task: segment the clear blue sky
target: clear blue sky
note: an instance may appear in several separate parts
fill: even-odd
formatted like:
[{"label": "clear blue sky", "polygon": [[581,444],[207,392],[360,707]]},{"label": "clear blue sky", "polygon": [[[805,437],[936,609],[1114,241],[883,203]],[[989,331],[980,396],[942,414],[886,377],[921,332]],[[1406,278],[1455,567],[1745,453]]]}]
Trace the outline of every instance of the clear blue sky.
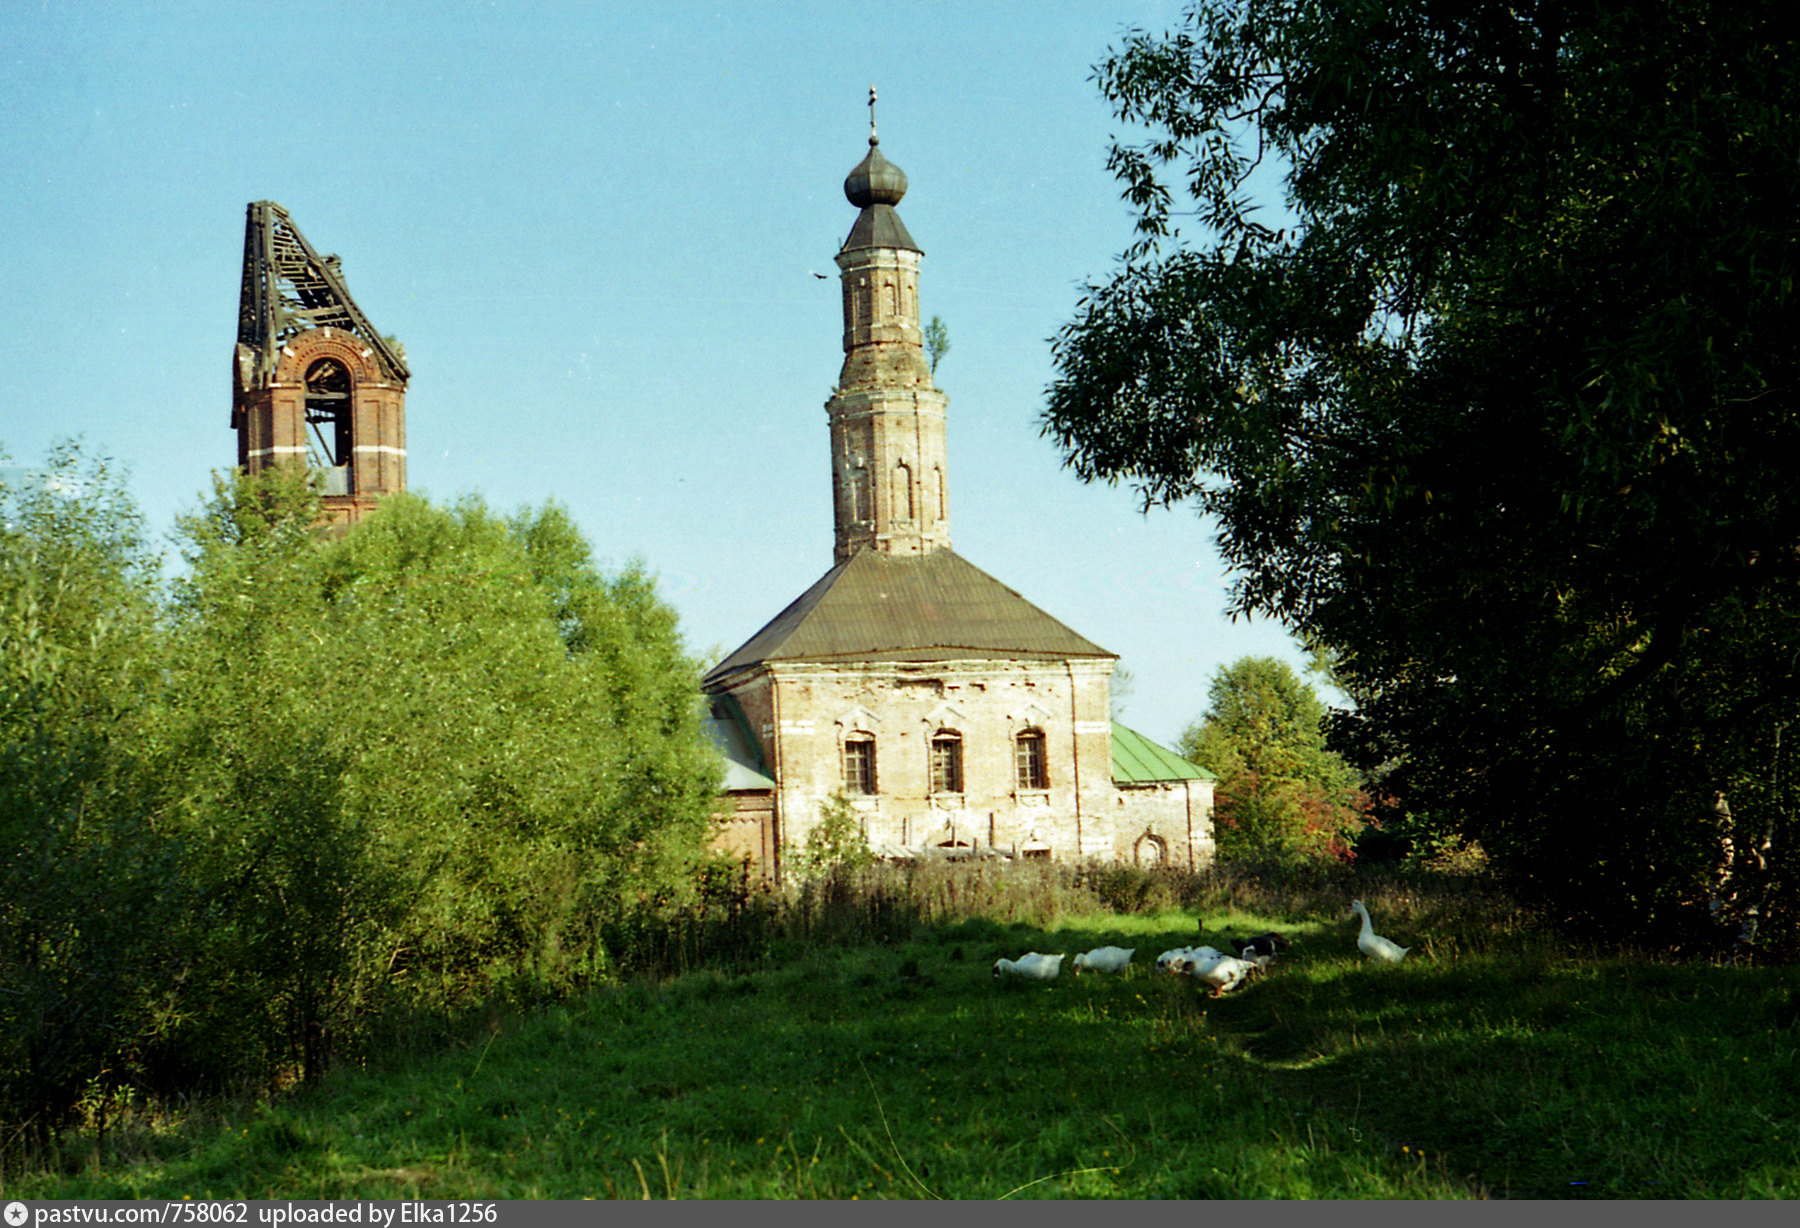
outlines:
[{"label": "clear blue sky", "polygon": [[1246,653],[1301,658],[1280,627],[1225,619],[1226,584],[1205,524],[1190,511],[1140,513],[1134,491],[1081,485],[1037,432],[1054,332],[1071,317],[1083,283],[1105,277],[1130,239],[1130,216],[1103,164],[1113,123],[1090,70],[1127,27],[1167,29],[1181,6],[1145,0],[1092,3],[365,3],[338,5],[0,0],[0,283],[10,326],[0,332],[0,441],[18,464],[39,461],[52,440],[69,435],[129,466],[132,490],[160,536],[235,458],[229,385],[246,203],[279,201],[318,250],[339,254],[350,291],[378,329],[403,340],[413,374],[407,401],[410,486],[440,500],[476,492],[502,512],[554,499],[569,508],[605,564],[643,558],[699,655],[730,651],[831,566],[832,532],[825,402],[842,358],[835,252],[856,216],[840,185],[867,148],[867,87],[876,84],[882,150],[911,181],[900,212],[924,252],[921,312],[944,319],[953,345],[937,376],[949,396],[950,522],[957,551],[1121,658],[1136,680],[1122,719],[1165,743],[1203,710],[1212,673]]}]

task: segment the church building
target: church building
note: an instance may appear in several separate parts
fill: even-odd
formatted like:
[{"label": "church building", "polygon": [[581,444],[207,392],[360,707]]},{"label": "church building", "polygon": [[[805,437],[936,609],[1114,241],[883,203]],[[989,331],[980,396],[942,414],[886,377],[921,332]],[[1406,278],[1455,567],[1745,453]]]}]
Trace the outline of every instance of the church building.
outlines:
[{"label": "church building", "polygon": [[871,848],[892,858],[949,853],[1204,867],[1212,861],[1212,776],[1110,719],[1110,680],[1117,659],[951,549],[945,393],[936,388],[926,359],[918,295],[921,252],[895,209],[908,187],[905,175],[882,155],[872,122],[868,154],[845,179],[845,196],[860,211],[835,260],[841,270],[844,362],[827,409],[835,526],[834,563],[821,578],[704,676],[715,738],[728,762],[725,788],[733,806],[717,844],[759,862],[768,877],[779,878],[783,849],[802,847],[824,804],[842,793],[859,816]]}]

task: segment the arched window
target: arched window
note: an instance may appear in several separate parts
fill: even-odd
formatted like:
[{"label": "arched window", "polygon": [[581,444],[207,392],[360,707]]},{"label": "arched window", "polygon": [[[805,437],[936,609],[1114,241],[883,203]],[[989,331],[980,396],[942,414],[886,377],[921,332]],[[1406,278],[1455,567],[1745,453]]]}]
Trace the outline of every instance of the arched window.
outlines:
[{"label": "arched window", "polygon": [[858,461],[853,461],[850,473],[850,503],[851,521],[858,523],[867,522],[870,518],[870,483],[868,470]]},{"label": "arched window", "polygon": [[1135,858],[1138,865],[1144,868],[1153,868],[1163,864],[1166,859],[1166,843],[1159,837],[1147,833],[1136,842],[1135,851]]},{"label": "arched window", "polygon": [[1015,746],[1015,757],[1017,784],[1018,790],[1037,791],[1048,789],[1044,734],[1041,730],[1028,729],[1017,735]]},{"label": "arched window", "polygon": [[305,373],[305,419],[322,451],[322,463],[327,466],[348,465],[352,455],[351,376],[347,367],[337,359],[326,357],[313,362]]},{"label": "arched window", "polygon": [[873,736],[862,733],[848,735],[843,743],[842,758],[843,783],[845,792],[852,795],[874,795],[877,791],[875,744]]},{"label": "arched window", "polygon": [[931,790],[932,794],[959,794],[963,792],[963,745],[961,735],[953,731],[944,730],[934,734],[930,746]]},{"label": "arched window", "polygon": [[943,470],[941,466],[935,466],[934,470],[936,503],[936,517],[940,520],[947,520],[947,497]]},{"label": "arched window", "polygon": [[904,460],[896,464],[893,479],[892,513],[895,517],[910,520],[915,517],[914,500],[911,470]]}]

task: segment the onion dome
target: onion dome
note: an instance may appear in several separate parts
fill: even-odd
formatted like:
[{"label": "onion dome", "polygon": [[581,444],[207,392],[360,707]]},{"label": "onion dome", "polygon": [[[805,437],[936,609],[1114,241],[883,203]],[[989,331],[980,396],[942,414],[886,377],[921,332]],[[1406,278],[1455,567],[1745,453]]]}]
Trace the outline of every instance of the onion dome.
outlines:
[{"label": "onion dome", "polygon": [[901,200],[907,189],[906,175],[880,153],[877,140],[871,136],[869,153],[848,175],[844,184],[845,195],[851,204],[862,210],[876,204],[892,206]]}]

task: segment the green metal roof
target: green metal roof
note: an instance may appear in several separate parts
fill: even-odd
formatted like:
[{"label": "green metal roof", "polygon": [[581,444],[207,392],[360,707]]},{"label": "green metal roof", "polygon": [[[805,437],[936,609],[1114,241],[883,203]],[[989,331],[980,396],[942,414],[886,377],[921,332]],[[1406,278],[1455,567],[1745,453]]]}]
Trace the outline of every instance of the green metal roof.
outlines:
[{"label": "green metal roof", "polygon": [[1084,638],[949,549],[942,549],[919,556],[895,556],[864,549],[835,567],[704,677],[703,689],[712,690],[737,673],[771,661],[928,661],[970,659],[1024,659],[1115,658],[1114,654]]},{"label": "green metal roof", "polygon": [[1112,774],[1115,782],[1121,784],[1139,784],[1183,780],[1216,780],[1214,774],[1115,721],[1112,725],[1111,742]]}]

